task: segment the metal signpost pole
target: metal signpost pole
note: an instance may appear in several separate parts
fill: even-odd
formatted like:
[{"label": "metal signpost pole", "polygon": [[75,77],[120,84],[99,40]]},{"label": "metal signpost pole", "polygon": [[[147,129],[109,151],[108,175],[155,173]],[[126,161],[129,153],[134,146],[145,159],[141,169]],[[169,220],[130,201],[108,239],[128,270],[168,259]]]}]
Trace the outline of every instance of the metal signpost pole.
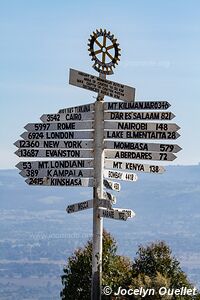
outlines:
[{"label": "metal signpost pole", "polygon": [[[93,189],[93,240],[92,263],[92,285],[91,300],[101,300],[101,292],[102,270],[102,244],[103,222],[103,218],[99,217],[99,202],[98,200],[103,198],[103,174],[104,152],[103,154],[104,148],[104,106],[103,99],[104,97],[99,93],[97,99],[95,103],[95,111],[94,116],[95,120],[94,127],[94,172],[95,186]],[[105,79],[106,75],[100,73],[100,77]]]}]

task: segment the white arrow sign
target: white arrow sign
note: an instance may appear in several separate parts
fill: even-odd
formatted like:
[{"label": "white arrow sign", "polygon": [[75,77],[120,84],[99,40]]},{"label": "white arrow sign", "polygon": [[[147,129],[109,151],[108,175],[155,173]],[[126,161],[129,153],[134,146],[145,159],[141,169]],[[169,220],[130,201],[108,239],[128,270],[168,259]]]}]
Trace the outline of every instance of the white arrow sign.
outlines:
[{"label": "white arrow sign", "polygon": [[[93,200],[89,200],[85,201],[68,205],[66,209],[67,213],[72,213],[80,211],[87,209],[93,208]],[[108,200],[103,199],[99,199],[98,202],[99,207],[102,207],[110,209],[112,208],[111,202]]]},{"label": "white arrow sign", "polygon": [[89,209],[93,207],[93,200],[88,200],[86,201],[81,202],[77,203],[76,203],[69,205],[68,205],[66,209],[67,213],[72,213],[80,211],[87,209]]},{"label": "white arrow sign", "polygon": [[21,135],[22,138],[26,140],[26,139],[35,140],[35,139],[40,140],[46,140],[51,139],[49,140],[56,139],[62,140],[71,139],[69,140],[78,139],[93,139],[93,132],[91,131],[48,131],[42,131],[38,132],[33,131],[29,132],[25,132],[22,134]]},{"label": "white arrow sign", "polygon": [[25,180],[26,183],[30,185],[34,185],[49,186],[62,186],[79,187],[93,187],[94,185],[94,180],[91,178],[34,178],[30,177]]},{"label": "white arrow sign", "polygon": [[114,208],[114,210],[125,213],[127,213],[128,217],[129,218],[133,218],[135,216],[135,212],[134,211],[130,209],[118,208]]},{"label": "white arrow sign", "polygon": [[135,173],[131,173],[118,171],[104,170],[103,175],[104,173],[104,177],[111,179],[115,179],[119,180],[130,181],[134,182],[137,181],[138,177]]},{"label": "white arrow sign", "polygon": [[180,129],[180,128],[177,124],[171,123],[153,123],[135,122],[119,122],[105,121],[104,124],[104,129],[108,130],[109,129],[125,130],[140,131],[169,131],[167,132],[176,131]]},{"label": "white arrow sign", "polygon": [[90,112],[94,111],[94,103],[89,103],[91,104],[87,104],[74,107],[64,108],[59,110],[58,112],[59,114],[62,113],[81,113]]},{"label": "white arrow sign", "polygon": [[108,189],[114,190],[118,192],[120,191],[121,187],[119,183],[117,182],[113,182],[109,180],[105,179],[103,181],[104,186]]},{"label": "white arrow sign", "polygon": [[108,160],[106,159],[104,163],[104,167],[108,169],[126,170],[131,171],[144,172],[148,173],[161,174],[165,172],[165,170],[163,166],[152,165],[135,163],[131,162],[122,161],[114,160]]},{"label": "white arrow sign", "polygon": [[94,126],[93,122],[89,121],[86,122],[82,121],[84,122],[64,122],[46,123],[28,123],[24,128],[28,131],[51,131],[68,130],[78,130],[89,129],[93,129],[94,127]]},{"label": "white arrow sign", "polygon": [[76,149],[93,149],[94,146],[93,141],[89,141],[85,140],[86,141],[78,140],[17,140],[14,144],[16,147],[21,148],[54,148],[61,149],[59,148]]},{"label": "white arrow sign", "polygon": [[93,158],[94,156],[93,150],[77,150],[57,149],[52,149],[44,150],[32,149],[20,148],[15,153],[17,156],[22,157],[44,157],[49,158],[47,157],[54,158],[52,157],[59,158],[57,157],[64,158],[75,158],[73,159],[81,158]]},{"label": "white arrow sign", "polygon": [[180,134],[176,132],[171,132],[165,131],[167,132],[157,131],[104,131],[104,135],[105,139],[160,139],[170,139],[174,140],[181,136],[180,135]]},{"label": "white arrow sign", "polygon": [[128,214],[125,212],[123,212],[113,209],[110,210],[105,208],[99,208],[99,217],[108,218],[117,220],[121,220],[126,221],[128,218]]},{"label": "white arrow sign", "polygon": [[64,168],[62,169],[86,168],[92,168],[94,163],[93,164],[93,160],[53,160],[49,161],[29,161],[19,162],[16,166],[18,169],[23,170],[29,170],[42,169],[59,169]]},{"label": "white arrow sign", "polygon": [[122,151],[106,150],[105,153],[105,158],[110,159],[120,159],[139,160],[150,160],[169,161],[173,161],[176,157],[173,153],[169,153],[161,152],[163,153],[153,152],[142,152],[126,151]]},{"label": "white arrow sign", "polygon": [[104,105],[104,110],[164,110],[168,109],[171,105],[166,101],[137,101],[133,102],[105,102]]},{"label": "white arrow sign", "polygon": [[78,178],[78,177],[82,178],[86,178],[93,177],[94,174],[93,169],[30,169],[32,170],[26,169],[28,170],[22,170],[19,174],[24,177],[31,177],[42,178],[46,177],[49,178],[60,177],[64,177],[68,178],[69,177]]},{"label": "white arrow sign", "polygon": [[115,82],[88,74],[77,70],[71,69],[70,70],[69,84],[95,92],[99,94],[105,95],[113,98],[122,100],[128,102],[133,102],[135,98],[135,89],[129,86],[127,86],[123,84]]},{"label": "white arrow sign", "polygon": [[93,120],[94,118],[94,113],[92,112],[88,112],[84,113],[64,113],[58,114],[60,113],[54,114],[43,114],[40,118],[41,121],[44,122],[59,122],[74,121],[78,121]]},{"label": "white arrow sign", "polygon": [[104,119],[107,120],[124,120],[128,121],[135,120],[158,120],[170,120],[174,118],[175,116],[173,113],[169,112],[139,112],[135,111],[129,112],[122,112],[118,111],[120,112],[105,112],[104,115]]},{"label": "white arrow sign", "polygon": [[119,151],[122,150],[122,151],[127,150],[142,151],[146,151],[165,152],[169,152],[176,153],[183,149],[176,144],[166,144],[148,143],[129,142],[119,141],[105,141],[105,149],[115,149]]}]

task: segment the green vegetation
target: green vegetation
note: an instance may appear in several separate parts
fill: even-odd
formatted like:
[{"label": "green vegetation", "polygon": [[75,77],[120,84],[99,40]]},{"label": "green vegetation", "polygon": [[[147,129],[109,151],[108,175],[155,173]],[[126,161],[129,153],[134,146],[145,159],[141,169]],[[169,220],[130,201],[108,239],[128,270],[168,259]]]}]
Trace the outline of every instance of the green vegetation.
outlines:
[{"label": "green vegetation", "polygon": [[[160,299],[187,300],[200,299],[200,294],[194,296],[182,295],[162,295],[158,292],[161,287],[165,287],[170,290],[176,289],[180,289],[184,287],[192,289],[194,288],[192,284],[189,281],[186,275],[181,269],[179,261],[174,257],[168,245],[164,242],[158,242],[145,246],[139,246],[136,256],[133,262],[128,258],[123,256],[117,255],[117,244],[113,237],[104,230],[103,239],[103,259],[102,263],[103,267],[103,277],[102,282],[103,286],[111,286],[113,293],[118,291],[118,288],[129,290],[135,290],[141,287],[146,290],[155,289],[155,295],[133,295],[107,296],[103,295],[101,299],[144,299],[155,300]],[[91,282],[92,256],[92,242],[88,241],[85,247],[76,250],[72,256],[68,258],[68,262],[64,270],[64,275],[61,276],[62,279],[63,289],[61,293],[61,298],[71,300],[90,300]]]}]

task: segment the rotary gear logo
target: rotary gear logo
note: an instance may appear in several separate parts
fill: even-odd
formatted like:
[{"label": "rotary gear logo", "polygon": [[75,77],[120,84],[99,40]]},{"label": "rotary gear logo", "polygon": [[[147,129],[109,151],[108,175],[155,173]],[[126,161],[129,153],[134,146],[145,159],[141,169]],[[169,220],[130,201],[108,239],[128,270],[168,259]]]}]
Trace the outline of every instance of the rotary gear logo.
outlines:
[{"label": "rotary gear logo", "polygon": [[88,44],[89,48],[88,50],[90,53],[91,58],[94,63],[93,67],[97,72],[109,75],[113,74],[113,68],[115,68],[115,65],[118,65],[118,61],[120,61],[119,56],[121,56],[120,52],[121,50],[118,43],[117,44],[117,39],[115,39],[113,34],[112,34],[108,31],[100,29],[95,31],[97,32],[93,32],[93,35],[90,35],[89,43]]}]

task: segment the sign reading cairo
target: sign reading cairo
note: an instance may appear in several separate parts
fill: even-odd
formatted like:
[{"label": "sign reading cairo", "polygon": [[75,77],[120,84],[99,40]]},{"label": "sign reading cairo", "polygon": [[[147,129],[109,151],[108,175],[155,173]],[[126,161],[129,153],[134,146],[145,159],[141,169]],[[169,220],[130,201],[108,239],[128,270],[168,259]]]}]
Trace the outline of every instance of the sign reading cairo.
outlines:
[{"label": "sign reading cairo", "polygon": [[[25,124],[25,132],[21,133],[21,138],[13,144],[18,148],[15,154],[22,159],[16,166],[20,170],[20,174],[28,185],[35,186],[64,187],[68,189],[72,187],[92,188],[92,199],[70,204],[69,202],[66,209],[68,214],[75,213],[89,209],[93,209],[93,223],[92,284],[91,299],[96,300],[101,300],[102,262],[102,246],[103,218],[126,221],[135,216],[135,212],[130,209],[113,207],[116,203],[116,196],[106,190],[118,192],[122,189],[119,180],[135,183],[139,178],[139,173],[161,174],[165,172],[164,166],[155,165],[155,161],[166,162],[173,161],[177,158],[174,153],[178,153],[182,148],[173,142],[181,136],[177,131],[181,128],[175,123],[170,121],[175,118],[174,112],[168,111],[172,104],[165,100],[152,100],[140,101],[135,100],[136,88],[114,81],[108,80],[107,75],[113,74],[113,70],[120,61],[121,50],[114,35],[108,31],[100,29],[96,31],[90,36],[88,46],[94,70],[98,72],[98,76],[81,71],[70,69],[69,78],[69,84],[97,93],[97,97],[95,102],[61,108],[55,112],[42,114],[39,122]],[[104,96],[112,97],[116,102],[112,101],[104,102]],[[68,98],[65,103],[76,103],[75,99]]]}]

